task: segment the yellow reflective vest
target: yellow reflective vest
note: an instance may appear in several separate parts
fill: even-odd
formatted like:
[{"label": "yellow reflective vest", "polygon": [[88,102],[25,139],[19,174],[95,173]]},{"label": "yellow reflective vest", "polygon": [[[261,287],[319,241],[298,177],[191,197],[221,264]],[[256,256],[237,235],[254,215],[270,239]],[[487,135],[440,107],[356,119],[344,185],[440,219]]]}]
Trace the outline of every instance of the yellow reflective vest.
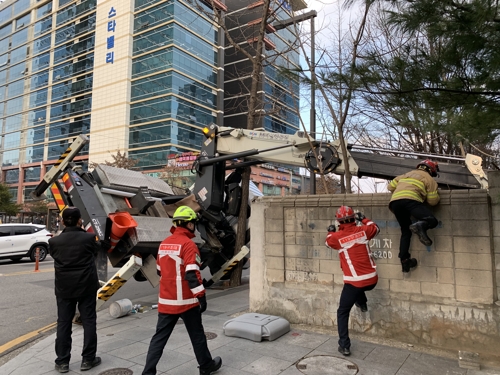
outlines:
[{"label": "yellow reflective vest", "polygon": [[438,189],[438,185],[434,179],[426,172],[422,170],[416,169],[397,177],[390,182],[387,187],[392,193],[391,201],[402,199],[409,199],[421,202],[427,201],[429,205],[433,206],[438,204],[440,199],[437,189]]}]

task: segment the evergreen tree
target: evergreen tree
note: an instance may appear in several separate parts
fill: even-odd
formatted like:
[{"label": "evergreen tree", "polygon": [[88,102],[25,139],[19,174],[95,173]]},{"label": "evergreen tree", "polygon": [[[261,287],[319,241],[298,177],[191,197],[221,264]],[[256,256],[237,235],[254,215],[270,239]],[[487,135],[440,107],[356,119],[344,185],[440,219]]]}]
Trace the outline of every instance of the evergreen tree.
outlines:
[{"label": "evergreen tree", "polygon": [[9,216],[16,215],[20,209],[20,205],[12,201],[13,197],[9,191],[8,185],[4,183],[0,183],[0,212],[4,213]]}]

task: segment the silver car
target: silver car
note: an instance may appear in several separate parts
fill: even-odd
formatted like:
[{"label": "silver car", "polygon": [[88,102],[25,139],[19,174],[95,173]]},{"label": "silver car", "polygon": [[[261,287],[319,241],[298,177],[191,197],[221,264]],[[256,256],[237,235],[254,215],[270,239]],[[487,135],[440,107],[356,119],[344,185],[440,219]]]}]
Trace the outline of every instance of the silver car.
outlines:
[{"label": "silver car", "polygon": [[36,252],[38,248],[39,261],[44,261],[48,253],[49,246],[48,241],[53,235],[48,231],[44,225],[34,224],[21,224],[13,223],[11,224],[0,224],[0,259],[10,259],[13,261],[18,261],[25,257],[29,257],[32,261],[36,261]]}]

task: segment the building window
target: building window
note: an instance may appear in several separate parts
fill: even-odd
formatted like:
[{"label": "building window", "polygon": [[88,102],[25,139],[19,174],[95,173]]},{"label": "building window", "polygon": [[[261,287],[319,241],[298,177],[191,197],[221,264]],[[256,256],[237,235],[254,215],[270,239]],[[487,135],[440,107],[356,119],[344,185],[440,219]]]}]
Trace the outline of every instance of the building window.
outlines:
[{"label": "building window", "polygon": [[12,202],[16,202],[18,197],[18,189],[16,188],[9,188],[9,192],[12,198],[11,199]]},{"label": "building window", "polygon": [[27,46],[23,46],[11,51],[10,58],[10,64],[15,64],[26,59],[29,50]]},{"label": "building window", "polygon": [[40,181],[40,179],[41,167],[30,167],[24,169],[24,177],[23,181],[26,182],[36,182]]},{"label": "building window", "polygon": [[45,126],[41,126],[37,127],[31,128],[26,131],[27,135],[26,141],[27,145],[30,145],[44,142],[45,136]]},{"label": "building window", "polygon": [[9,68],[9,81],[15,80],[20,78],[23,77],[26,72],[26,62],[22,62],[22,63],[16,65]]},{"label": "building window", "polygon": [[50,53],[46,53],[44,54],[34,58],[32,61],[32,73],[34,73],[49,66],[50,60]]},{"label": "building window", "polygon": [[129,143],[129,148],[138,148],[156,145],[165,145],[171,142],[171,121],[165,121],[157,123],[139,126],[130,128]]},{"label": "building window", "polygon": [[[12,16],[12,5],[11,5],[0,11],[0,20],[9,20]],[[9,34],[11,30],[9,30],[9,32],[5,35],[8,35]],[[9,23],[9,25],[5,27],[9,27],[11,26]],[[0,34],[1,36],[1,32]]]},{"label": "building window", "polygon": [[49,128],[49,141],[76,136],[80,134],[87,134],[90,130],[90,119],[89,115],[84,117],[76,118],[73,122],[67,121],[52,123]]},{"label": "building window", "polygon": [[16,30],[17,30],[29,25],[31,21],[31,13],[28,13],[28,14],[16,20],[16,24],[15,26]]},{"label": "building window", "polygon": [[31,89],[36,89],[43,86],[47,85],[49,76],[48,70],[44,72],[40,73],[32,76],[30,81]]},{"label": "building window", "polygon": [[10,115],[19,112],[21,112],[23,108],[23,104],[24,98],[23,96],[7,101],[6,110],[6,115]]},{"label": "building window", "polygon": [[22,121],[22,116],[21,114],[5,118],[5,132],[9,132],[14,131],[21,129]]},{"label": "building window", "polygon": [[28,127],[34,126],[42,124],[46,122],[46,111],[47,113],[46,107],[42,107],[44,108],[39,108],[28,112]]},{"label": "building window", "polygon": [[5,135],[4,138],[4,149],[17,148],[20,146],[21,136],[21,132],[16,132],[14,133],[10,133]]},{"label": "building window", "polygon": [[11,44],[11,48],[14,48],[18,46],[27,42],[28,38],[28,32],[29,28],[25,28],[13,34],[12,35]]},{"label": "building window", "polygon": [[50,48],[51,44],[51,34],[49,34],[34,41],[33,52],[33,54],[37,54],[45,51]]},{"label": "building window", "polygon": [[48,92],[47,88],[34,92],[31,93],[30,96],[29,108],[32,108],[47,104],[47,96]]},{"label": "building window", "polygon": [[13,16],[16,16],[29,8],[31,0],[18,0],[12,5],[14,5],[14,9]]},{"label": "building window", "polygon": [[36,37],[41,34],[51,30],[52,28],[52,17],[50,16],[34,24],[34,37]]},{"label": "building window", "polygon": [[43,160],[44,150],[44,145],[39,145],[37,146],[27,147],[26,150],[25,162],[28,163],[38,162]]},{"label": "building window", "polygon": [[40,19],[49,14],[52,12],[52,2],[50,2],[42,6],[37,9],[37,19]]},{"label": "building window", "polygon": [[55,38],[55,44],[56,46],[71,39],[75,37],[75,24],[73,23],[71,24],[66,26],[56,31]]},{"label": "building window", "polygon": [[[12,28],[12,24],[9,24],[5,26],[1,28],[0,29],[0,38],[2,38],[7,36],[11,34]],[[1,11],[0,13],[0,19],[4,19],[2,18],[1,17]]]},{"label": "building window", "polygon": [[10,184],[15,184],[19,182],[19,169],[14,169],[10,170],[7,170],[5,174],[5,183]]},{"label": "building window", "polygon": [[21,95],[24,91],[24,86],[25,80],[21,79],[21,80],[13,82],[12,82],[7,86],[8,90],[7,92],[7,96],[9,99],[13,97]]},{"label": "building window", "polygon": [[15,150],[13,150],[5,151],[3,155],[3,160],[2,165],[5,166],[15,165],[19,164],[19,149]]}]

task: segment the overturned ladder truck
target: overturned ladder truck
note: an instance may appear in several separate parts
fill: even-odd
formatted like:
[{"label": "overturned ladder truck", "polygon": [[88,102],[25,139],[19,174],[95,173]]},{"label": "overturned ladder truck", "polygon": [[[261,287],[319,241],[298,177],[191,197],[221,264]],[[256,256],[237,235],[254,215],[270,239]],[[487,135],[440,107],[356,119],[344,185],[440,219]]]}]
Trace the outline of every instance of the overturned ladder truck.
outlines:
[{"label": "overturned ladder truck", "polygon": [[[171,187],[164,181],[138,172],[99,164],[92,172],[85,172],[73,160],[88,142],[86,135],[79,135],[66,150],[54,166],[48,171],[32,193],[33,199],[45,199],[45,191],[49,188],[60,212],[67,206],[77,206],[81,212],[84,230],[96,234],[102,245],[96,259],[98,274],[101,286],[97,294],[97,305],[98,309],[122,286],[132,277],[139,281],[149,281],[154,288],[158,285],[159,279],[156,269],[156,257],[159,244],[170,235],[174,210],[181,205],[188,205],[201,215],[194,240],[200,250],[202,263],[201,268],[209,267],[212,277],[204,282],[207,287],[218,281],[229,277],[236,264],[248,255],[249,249],[245,246],[234,256],[236,217],[202,207],[193,195],[175,195]],[[224,179],[225,171],[217,169],[215,173],[222,173],[222,183],[219,194],[224,201]],[[114,268],[120,268],[108,281],[108,260]],[[204,169],[204,176],[215,171],[209,167]]]},{"label": "overturned ladder truck", "polygon": [[85,172],[73,160],[89,140],[85,135],[78,136],[44,177],[32,194],[33,199],[41,199],[49,187],[60,212],[68,205],[77,207],[81,210],[85,231],[92,232],[106,245],[99,253],[96,261],[100,280],[106,280],[108,259],[112,266],[121,269],[99,289],[97,299],[98,309],[128,280],[132,277],[139,281],[149,281],[152,286],[157,286],[159,281],[156,271],[156,256],[159,245],[170,233],[172,222],[171,217],[178,206],[186,205],[198,212],[201,218],[197,226],[197,235],[194,240],[200,249],[202,269],[209,267],[212,278],[203,282],[207,287],[224,277],[228,277],[234,266],[248,254],[249,250],[245,246],[235,255],[236,224],[241,201],[241,175],[244,167],[264,163],[274,163],[291,166],[305,167],[313,173],[327,173],[344,174],[346,164],[353,176],[391,179],[416,167],[416,157],[440,159],[440,173],[436,180],[442,189],[472,189],[488,187],[487,175],[482,168],[482,158],[469,154],[464,158],[400,153],[396,156],[388,155],[386,150],[366,149],[350,147],[345,156],[341,151],[339,140],[328,142],[311,141],[305,133],[300,131],[293,134],[274,133],[261,130],[248,130],[212,125],[203,129],[204,139],[199,157],[193,164],[192,170],[197,178],[191,195],[176,195],[166,182],[137,172],[100,164],[91,172]]}]

